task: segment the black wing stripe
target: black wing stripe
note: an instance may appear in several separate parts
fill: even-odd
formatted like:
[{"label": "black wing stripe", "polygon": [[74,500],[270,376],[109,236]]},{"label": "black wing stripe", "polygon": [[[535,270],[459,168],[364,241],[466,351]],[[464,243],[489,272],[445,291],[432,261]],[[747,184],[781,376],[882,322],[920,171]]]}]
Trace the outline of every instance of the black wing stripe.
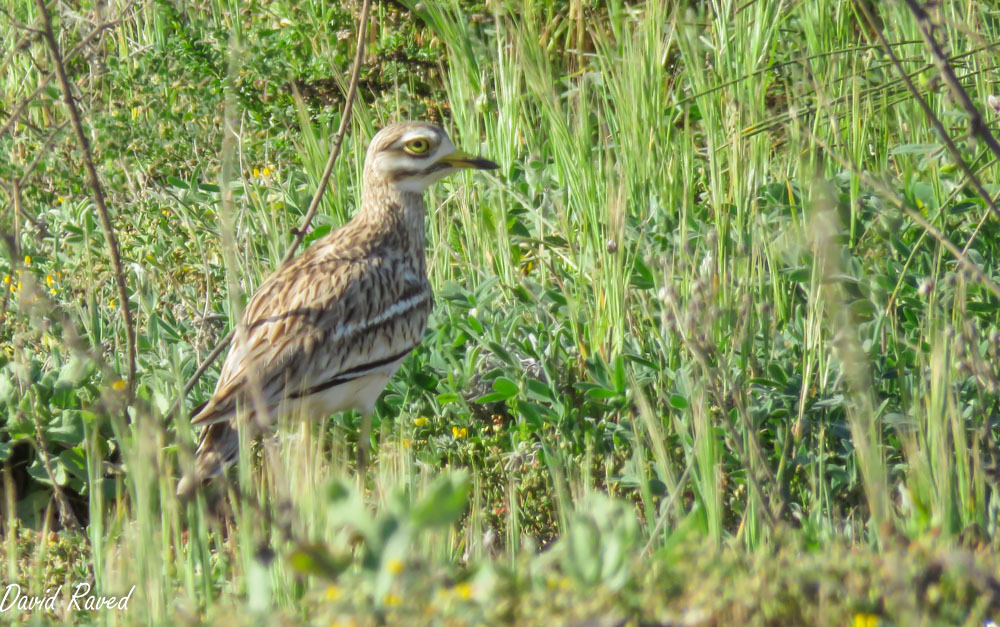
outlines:
[{"label": "black wing stripe", "polygon": [[361,365],[342,372],[333,378],[324,382],[301,391],[290,394],[288,398],[303,398],[323,391],[361,377],[373,370],[404,358],[408,355],[418,346],[416,344],[395,355],[379,360]]}]

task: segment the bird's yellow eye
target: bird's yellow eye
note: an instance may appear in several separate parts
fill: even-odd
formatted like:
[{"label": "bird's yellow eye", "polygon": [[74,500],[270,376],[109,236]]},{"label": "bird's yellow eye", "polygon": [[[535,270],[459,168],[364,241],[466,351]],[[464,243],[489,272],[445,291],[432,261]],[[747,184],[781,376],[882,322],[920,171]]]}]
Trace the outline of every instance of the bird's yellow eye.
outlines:
[{"label": "bird's yellow eye", "polygon": [[405,144],[404,149],[407,153],[418,156],[427,153],[430,148],[430,143],[425,139],[421,139],[417,138],[410,141]]}]

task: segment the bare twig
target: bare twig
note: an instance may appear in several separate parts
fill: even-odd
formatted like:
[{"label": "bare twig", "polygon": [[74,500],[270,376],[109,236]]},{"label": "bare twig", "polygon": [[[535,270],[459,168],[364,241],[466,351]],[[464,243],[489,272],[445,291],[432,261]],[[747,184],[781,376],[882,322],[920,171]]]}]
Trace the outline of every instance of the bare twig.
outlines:
[{"label": "bare twig", "polygon": [[[828,155],[836,161],[843,167],[853,172],[861,182],[878,192],[898,209],[919,225],[928,234],[955,257],[958,262],[966,269],[989,291],[996,297],[1000,299],[1000,286],[988,276],[964,254],[962,250],[952,242],[939,230],[920,214],[908,207],[901,198],[887,186],[881,183],[869,175],[866,171],[835,152],[825,141],[815,135],[807,127],[802,127],[807,136],[824,150],[824,154]],[[890,296],[886,309],[891,308],[896,296],[896,291]]]},{"label": "bare twig", "polygon": [[71,506],[64,492],[56,479],[54,470],[51,463],[47,441],[42,426],[36,413],[32,412],[31,416],[35,429],[35,446],[51,484],[59,513],[60,520],[64,526],[76,531],[80,531],[82,527]]},{"label": "bare twig", "polygon": [[339,155],[344,137],[351,118],[351,114],[356,94],[365,42],[371,0],[364,0],[361,13],[356,54],[344,110],[339,127],[334,139],[334,144],[314,195],[301,225],[294,233],[295,236],[280,264],[288,262],[293,256],[305,237],[309,225],[314,217],[323,194],[328,184],[336,160]]},{"label": "bare twig", "polygon": [[[53,128],[39,149],[35,157],[22,174],[17,183],[22,188],[25,184],[29,176],[31,175],[55,140],[71,121],[67,120]],[[25,213],[25,217],[30,220],[33,224],[39,225],[40,221]]]},{"label": "bare twig", "polygon": [[37,0],[42,19],[44,36],[49,46],[56,72],[63,90],[65,103],[81,149],[89,183],[102,225],[110,255],[119,295],[119,307],[125,328],[128,354],[128,375],[127,386],[129,403],[134,393],[136,371],[136,340],[131,311],[128,302],[128,294],[116,238],[105,202],[103,190],[94,164],[90,144],[85,132],[73,97],[71,85],[65,71],[61,54],[52,29],[51,19],[44,0]]},{"label": "bare twig", "polygon": [[971,135],[984,142],[996,158],[1000,159],[1000,145],[984,120],[982,115],[960,82],[952,67],[948,62],[947,57],[941,45],[934,36],[934,32],[938,27],[932,21],[927,11],[914,0],[904,0],[913,14],[925,43],[944,82],[949,88],[953,97],[962,107],[969,119]]},{"label": "bare twig", "polygon": [[[302,242],[315,215],[332,173],[335,162],[339,155],[344,137],[347,131],[356,94],[365,46],[367,27],[370,10],[371,0],[364,0],[361,13],[356,52],[344,110],[332,149],[316,190],[300,226],[293,231],[294,238],[279,265],[283,265],[291,259]],[[180,396],[174,403],[166,415],[168,420],[178,411],[183,401],[211,365],[228,346],[234,335],[232,329],[214,348],[186,383]]]},{"label": "bare twig", "polygon": [[69,124],[69,119],[54,128],[39,149],[37,154],[18,180],[12,182],[11,189],[3,188],[11,199],[16,212],[32,223],[43,237],[50,237],[50,233],[45,222],[40,218],[29,213],[20,201],[20,192],[29,177],[63,129]]},{"label": "bare twig", "polygon": [[[10,113],[8,118],[0,129],[0,137],[4,136],[14,125],[18,120],[23,112],[30,104],[45,88],[55,73],[50,73],[45,76],[30,95],[17,104]],[[121,23],[132,15],[125,15],[113,21],[104,23],[96,28],[71,49],[63,58],[64,62],[74,57],[105,30]]]},{"label": "bare twig", "polygon": [[951,155],[954,161],[980,196],[984,199],[993,215],[1000,220],[1000,209],[962,156],[960,151],[953,141],[942,123],[925,100],[893,51],[882,30],[876,27],[876,22],[864,2],[855,4],[862,12],[881,42],[884,50],[915,100],[921,108]]}]

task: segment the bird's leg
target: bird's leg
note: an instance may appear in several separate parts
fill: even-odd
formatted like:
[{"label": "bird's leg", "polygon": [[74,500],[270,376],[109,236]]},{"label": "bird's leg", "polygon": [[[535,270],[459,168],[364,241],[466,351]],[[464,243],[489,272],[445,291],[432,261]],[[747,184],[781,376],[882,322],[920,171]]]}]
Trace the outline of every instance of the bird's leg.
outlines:
[{"label": "bird's leg", "polygon": [[357,467],[359,477],[363,478],[366,474],[369,457],[371,438],[372,412],[367,411],[362,414],[362,421],[359,435],[357,455]]}]

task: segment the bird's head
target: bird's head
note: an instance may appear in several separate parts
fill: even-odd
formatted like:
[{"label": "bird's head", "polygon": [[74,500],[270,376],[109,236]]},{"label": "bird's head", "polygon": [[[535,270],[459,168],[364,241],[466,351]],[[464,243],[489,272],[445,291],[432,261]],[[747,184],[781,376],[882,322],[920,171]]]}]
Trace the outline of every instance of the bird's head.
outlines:
[{"label": "bird's head", "polygon": [[382,183],[405,192],[423,192],[427,187],[460,169],[466,168],[483,169],[498,169],[498,164],[481,157],[472,156],[457,149],[443,129],[436,125],[424,122],[409,122],[389,125],[377,133],[370,143],[366,156],[365,169],[366,185]]}]

